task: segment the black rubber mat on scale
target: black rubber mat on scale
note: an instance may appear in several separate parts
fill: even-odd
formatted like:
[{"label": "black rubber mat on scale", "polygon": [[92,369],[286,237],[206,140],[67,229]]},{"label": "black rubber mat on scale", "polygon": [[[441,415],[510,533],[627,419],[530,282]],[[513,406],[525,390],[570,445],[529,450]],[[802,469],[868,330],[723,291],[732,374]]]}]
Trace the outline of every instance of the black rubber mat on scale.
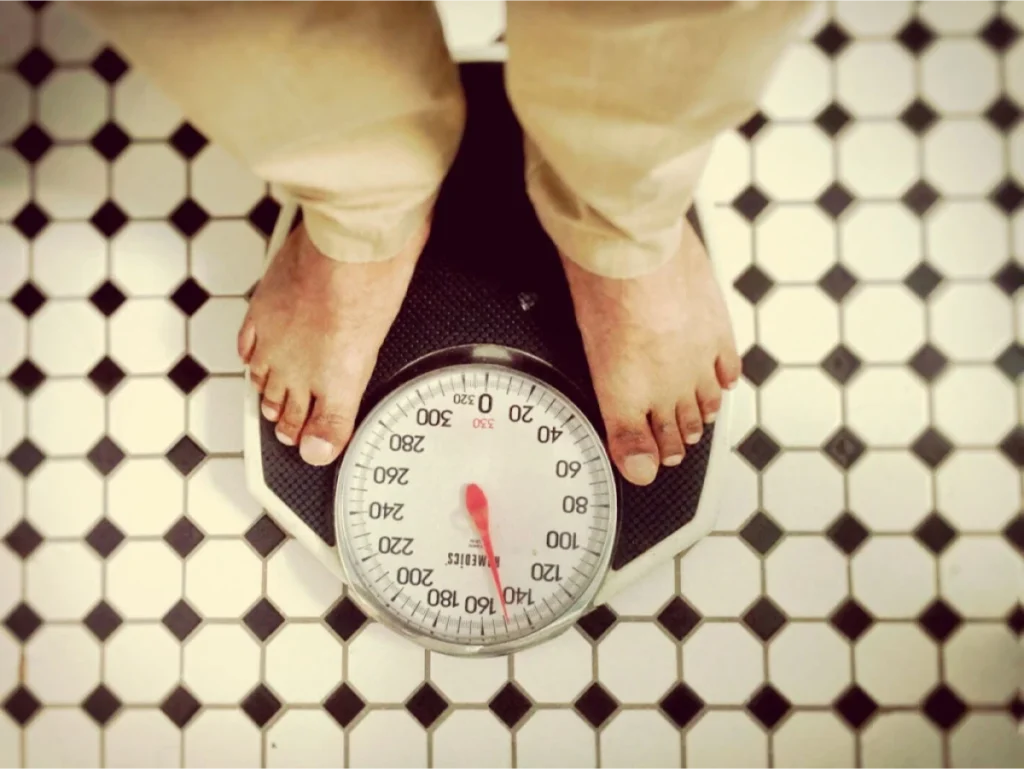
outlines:
[{"label": "black rubber mat on scale", "polygon": [[[409,363],[429,353],[456,345],[495,344],[518,349],[546,360],[577,386],[584,396],[581,405],[597,426],[601,425],[568,290],[555,249],[538,222],[523,188],[522,134],[504,93],[502,64],[463,64],[462,77],[468,104],[467,127],[458,157],[440,194],[430,238],[414,276],[403,307],[382,348],[361,412],[365,414],[390,388],[387,381]],[[696,512],[708,463],[712,433],[710,426],[699,445],[688,448],[684,462],[676,468],[662,469],[653,485],[642,488],[621,481],[619,533],[611,568],[621,568],[687,524]],[[302,462],[296,449],[283,446],[274,437],[272,423],[261,421],[262,460],[266,484],[327,544],[334,546],[333,497],[338,464],[316,469]]]}]

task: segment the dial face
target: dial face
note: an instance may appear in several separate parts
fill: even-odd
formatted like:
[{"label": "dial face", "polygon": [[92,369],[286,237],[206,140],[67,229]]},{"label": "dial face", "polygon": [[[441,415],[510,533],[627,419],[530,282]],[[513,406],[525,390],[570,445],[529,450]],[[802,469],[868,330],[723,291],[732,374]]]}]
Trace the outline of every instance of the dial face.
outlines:
[{"label": "dial face", "polygon": [[456,653],[497,652],[524,645],[566,625],[588,606],[607,568],[615,538],[616,484],[600,435],[576,405],[543,381],[501,364],[472,363],[446,367],[417,378],[393,391],[368,415],[354,437],[340,470],[336,517],[343,562],[354,590],[382,619],[431,646]]}]

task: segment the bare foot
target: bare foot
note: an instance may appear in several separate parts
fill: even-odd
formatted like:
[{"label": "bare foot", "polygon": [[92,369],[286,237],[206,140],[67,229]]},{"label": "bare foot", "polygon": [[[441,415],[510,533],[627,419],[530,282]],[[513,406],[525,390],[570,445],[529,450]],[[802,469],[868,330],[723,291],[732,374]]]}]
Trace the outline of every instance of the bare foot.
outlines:
[{"label": "bare foot", "polygon": [[324,256],[311,242],[303,225],[295,230],[275,256],[254,295],[238,337],[238,353],[249,366],[251,379],[262,396],[262,414],[276,424],[276,436],[285,445],[299,445],[303,460],[318,467],[333,462],[350,439],[363,392],[375,366],[378,351],[399,310],[417,260],[430,230],[426,224],[393,259],[374,263],[342,263]]},{"label": "bare foot", "polygon": [[590,273],[562,257],[609,442],[610,454],[625,478],[638,486],[653,482],[659,465],[674,466],[683,460],[686,445],[699,442],[704,424],[713,422],[721,404],[722,388],[732,388],[741,373],[741,361],[736,351],[728,314],[704,247],[687,221],[680,249],[674,258],[653,273],[634,279],[608,279]]}]

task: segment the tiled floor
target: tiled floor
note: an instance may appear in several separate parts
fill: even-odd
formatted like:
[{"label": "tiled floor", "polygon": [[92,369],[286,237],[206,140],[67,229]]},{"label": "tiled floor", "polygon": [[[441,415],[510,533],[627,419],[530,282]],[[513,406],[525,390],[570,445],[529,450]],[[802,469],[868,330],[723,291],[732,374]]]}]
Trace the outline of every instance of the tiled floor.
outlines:
[{"label": "tiled floor", "polygon": [[713,212],[746,372],[731,430],[735,443],[717,532],[557,640],[507,659],[468,661],[428,654],[366,621],[333,579],[246,497],[240,456],[242,380],[232,344],[276,208],[261,183],[188,125],[179,111],[62,6],[0,3],[0,540],[0,765],[475,765],[1024,766],[1019,736],[1024,525],[1021,509],[1024,282],[1024,4],[886,2],[833,5],[785,59],[756,119],[721,138],[705,185],[719,205]]}]

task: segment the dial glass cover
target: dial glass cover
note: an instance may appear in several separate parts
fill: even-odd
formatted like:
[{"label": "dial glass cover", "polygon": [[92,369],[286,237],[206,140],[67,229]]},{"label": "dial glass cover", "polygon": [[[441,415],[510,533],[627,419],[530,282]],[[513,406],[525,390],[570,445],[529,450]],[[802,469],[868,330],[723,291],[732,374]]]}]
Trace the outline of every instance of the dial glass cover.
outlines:
[{"label": "dial glass cover", "polygon": [[351,588],[376,617],[433,648],[452,653],[497,653],[523,646],[563,629],[588,607],[608,567],[614,540],[617,502],[615,479],[599,433],[575,403],[544,381],[515,368],[493,363],[469,363],[440,368],[400,385],[375,406],[355,434],[339,470],[335,517],[342,560]]}]

